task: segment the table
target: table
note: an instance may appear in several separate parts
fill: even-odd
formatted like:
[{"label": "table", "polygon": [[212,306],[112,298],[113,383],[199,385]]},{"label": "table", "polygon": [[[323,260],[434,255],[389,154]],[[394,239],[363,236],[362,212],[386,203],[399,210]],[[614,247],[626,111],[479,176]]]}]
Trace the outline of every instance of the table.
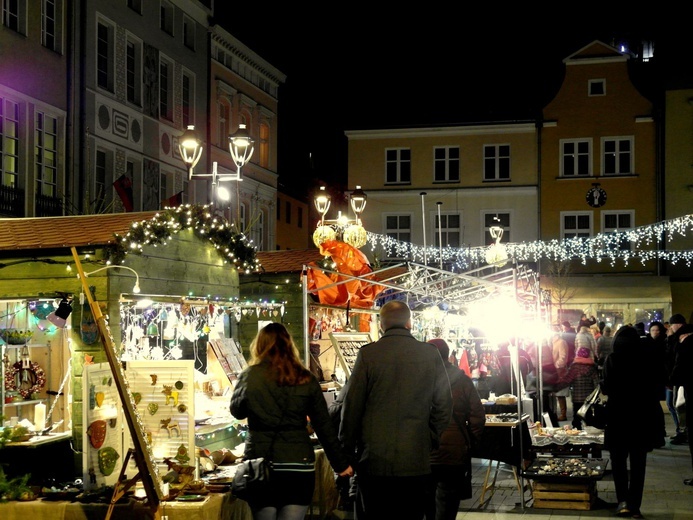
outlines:
[{"label": "table", "polygon": [[[33,520],[90,520],[96,518],[104,518],[108,509],[108,504],[82,504],[78,502],[50,501],[39,499],[31,502],[18,502],[14,501],[0,504],[0,516],[5,520],[25,520],[29,517]],[[167,516],[169,520],[252,520],[252,514],[248,505],[241,500],[233,498],[230,493],[220,494],[211,493],[205,497],[204,501],[187,503],[181,502],[161,502],[159,511],[162,517]],[[126,502],[115,506],[111,518],[113,520],[153,520],[153,512],[141,502],[131,499]]]},{"label": "table", "polygon": [[567,434],[563,428],[542,428],[542,434],[537,433],[537,428],[531,428],[531,449],[535,454],[542,453],[547,453],[558,456],[572,456],[600,458],[604,447],[604,430],[599,429],[592,427],[587,427],[576,434]]},{"label": "table", "polygon": [[[487,414],[487,421],[485,426],[481,444],[478,448],[472,451],[472,457],[488,459],[489,463],[483,484],[479,502],[482,506],[485,502],[486,493],[490,490],[489,501],[495,491],[495,486],[501,462],[511,464],[514,479],[521,496],[523,496],[523,487],[519,480],[517,468],[522,466],[523,462],[531,457],[531,452],[529,448],[531,441],[527,423],[529,416],[524,414],[521,420],[502,422],[495,422],[496,414]],[[520,435],[522,435],[523,453],[520,455],[519,446]],[[495,469],[493,477],[490,483],[491,471],[495,461]]]},{"label": "table", "polygon": [[60,482],[73,482],[76,476],[75,467],[75,455],[71,447],[72,434],[69,432],[55,433],[43,436],[35,436],[26,441],[7,443],[4,448],[0,450],[0,460],[8,478],[25,475],[28,471],[31,473],[30,484],[42,485],[48,480],[54,480]]}]

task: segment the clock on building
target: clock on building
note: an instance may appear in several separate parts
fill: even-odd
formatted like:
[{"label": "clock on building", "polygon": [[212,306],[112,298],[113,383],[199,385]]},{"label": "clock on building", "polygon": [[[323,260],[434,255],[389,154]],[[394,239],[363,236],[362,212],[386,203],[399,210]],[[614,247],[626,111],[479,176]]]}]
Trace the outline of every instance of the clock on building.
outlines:
[{"label": "clock on building", "polygon": [[606,203],[607,197],[606,191],[597,185],[588,190],[586,196],[586,200],[589,206],[597,208],[602,206]]}]

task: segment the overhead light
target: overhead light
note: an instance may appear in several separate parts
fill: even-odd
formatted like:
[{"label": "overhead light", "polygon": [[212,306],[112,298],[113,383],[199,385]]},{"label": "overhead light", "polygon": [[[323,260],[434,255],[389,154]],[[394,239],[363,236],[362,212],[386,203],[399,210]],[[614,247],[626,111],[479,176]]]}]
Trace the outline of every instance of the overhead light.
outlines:
[{"label": "overhead light", "polygon": [[[126,266],[118,265],[108,265],[88,273],[86,272],[83,274],[87,277],[98,272],[108,269],[116,268],[120,269],[124,269],[130,271],[136,275],[136,281],[133,287],[132,291],[135,295],[140,293],[139,276],[137,272],[132,268]],[[78,273],[77,278],[80,277]]]},{"label": "overhead light", "polygon": [[66,297],[63,297],[59,304],[58,309],[50,313],[46,318],[50,322],[54,325],[59,328],[66,328],[67,320],[70,315],[72,311],[72,307],[70,303]]}]

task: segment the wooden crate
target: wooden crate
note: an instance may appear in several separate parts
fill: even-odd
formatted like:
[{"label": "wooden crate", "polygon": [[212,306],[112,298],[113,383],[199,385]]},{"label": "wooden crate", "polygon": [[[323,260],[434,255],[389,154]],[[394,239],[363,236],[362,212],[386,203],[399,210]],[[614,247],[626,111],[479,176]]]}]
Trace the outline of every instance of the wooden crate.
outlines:
[{"label": "wooden crate", "polygon": [[533,488],[533,508],[559,509],[582,510],[587,510],[591,509],[595,502],[597,495],[595,482],[573,484],[567,483],[561,483],[539,482],[534,481]]}]

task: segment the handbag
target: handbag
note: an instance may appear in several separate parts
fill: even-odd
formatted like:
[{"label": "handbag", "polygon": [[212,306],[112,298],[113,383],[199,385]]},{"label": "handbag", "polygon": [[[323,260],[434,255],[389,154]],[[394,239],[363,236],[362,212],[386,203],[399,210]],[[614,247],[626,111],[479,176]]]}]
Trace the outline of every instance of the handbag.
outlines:
[{"label": "handbag", "polygon": [[587,425],[602,429],[606,426],[606,408],[608,400],[608,396],[603,393],[601,389],[601,385],[598,384],[590,394],[577,412],[580,417],[582,417]]},{"label": "handbag", "polygon": [[247,459],[239,464],[233,477],[231,488],[234,496],[246,501],[249,501],[266,493],[270,482],[272,470],[272,463],[263,457],[252,459]]},{"label": "handbag", "polygon": [[[273,466],[272,461],[261,457],[251,459],[245,459],[237,467],[232,480],[231,487],[233,495],[247,502],[253,501],[263,496],[266,496],[269,490]],[[269,448],[269,456],[273,457],[273,448],[279,429],[275,428]],[[286,411],[286,397],[284,405],[280,408],[283,410],[279,425],[282,422]]]},{"label": "handbag", "polygon": [[675,408],[677,409],[682,408],[685,406],[686,402],[685,395],[685,391],[683,386],[679,386],[678,388],[677,386],[677,393],[675,401]]}]

